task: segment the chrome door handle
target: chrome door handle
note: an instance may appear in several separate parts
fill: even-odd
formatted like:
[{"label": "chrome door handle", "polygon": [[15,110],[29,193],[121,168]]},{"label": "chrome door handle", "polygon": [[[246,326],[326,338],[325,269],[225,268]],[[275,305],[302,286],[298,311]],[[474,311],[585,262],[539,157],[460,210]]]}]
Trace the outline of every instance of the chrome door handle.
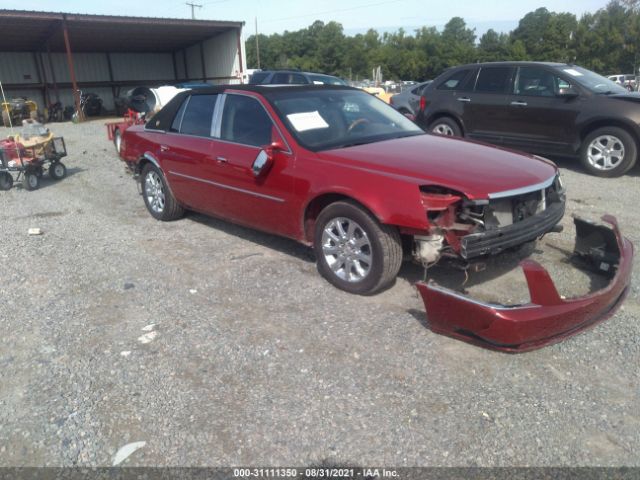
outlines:
[{"label": "chrome door handle", "polygon": [[467,102],[465,103],[471,102],[471,99],[467,97],[460,97],[456,99],[461,102]]},{"label": "chrome door handle", "polygon": [[169,151],[171,149],[168,146],[164,145],[160,145],[160,150],[163,152]]},{"label": "chrome door handle", "polygon": [[518,101],[514,101],[510,103],[512,104],[510,105],[515,106],[528,106],[527,102]]},{"label": "chrome door handle", "polygon": [[228,161],[225,157],[219,156],[217,158],[216,156],[216,161],[220,163],[227,163]]}]

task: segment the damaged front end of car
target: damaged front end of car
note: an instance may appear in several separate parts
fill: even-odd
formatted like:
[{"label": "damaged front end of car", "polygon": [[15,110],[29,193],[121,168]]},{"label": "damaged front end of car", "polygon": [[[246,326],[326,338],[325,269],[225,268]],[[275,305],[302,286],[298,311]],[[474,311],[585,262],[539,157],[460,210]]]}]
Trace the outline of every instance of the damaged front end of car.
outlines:
[{"label": "damaged front end of car", "polygon": [[[547,270],[535,261],[528,259],[520,263],[527,282],[530,299],[529,303],[516,305],[504,305],[488,303],[476,300],[460,292],[445,288],[432,281],[417,283],[417,287],[423,299],[430,327],[434,332],[446,335],[488,348],[512,353],[530,351],[559,341],[594,325],[611,316],[623,301],[630,288],[634,250],[632,243],[622,235],[615,218],[606,214],[602,219],[608,225],[598,224],[574,217],[576,236],[573,257],[585,268],[607,277],[609,281],[605,288],[581,297],[565,298],[560,295]],[[499,229],[505,234],[495,236],[489,229],[460,238],[460,256],[474,256],[477,252],[492,253],[508,246],[518,237],[508,225]],[[535,220],[527,227],[537,235],[539,225],[555,226],[543,213],[550,210],[552,219],[553,211],[548,207],[527,218]],[[558,208],[564,209],[564,200]]]},{"label": "damaged front end of car", "polygon": [[496,255],[506,250],[534,241],[548,233],[561,230],[559,224],[565,213],[565,191],[559,174],[539,184],[520,189],[489,194],[487,198],[479,199],[470,199],[460,192],[437,186],[422,186],[421,191],[421,200],[431,227],[427,233],[419,235],[414,234],[414,260],[426,267],[435,263],[442,257],[456,258],[468,263],[476,262],[483,257]]}]

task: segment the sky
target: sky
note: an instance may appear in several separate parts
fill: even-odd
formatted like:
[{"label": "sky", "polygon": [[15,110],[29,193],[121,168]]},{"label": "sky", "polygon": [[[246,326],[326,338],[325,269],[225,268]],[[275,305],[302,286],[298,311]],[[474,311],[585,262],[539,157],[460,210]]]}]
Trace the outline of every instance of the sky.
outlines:
[{"label": "sky", "polygon": [[607,4],[608,0],[551,1],[541,0],[505,0],[477,1],[461,0],[449,2],[438,0],[327,0],[314,2],[298,0],[111,0],[100,2],[81,0],[0,0],[0,8],[9,9],[70,12],[74,13],[191,18],[191,9],[185,1],[202,5],[194,11],[198,19],[246,21],[245,36],[253,34],[257,17],[259,32],[267,34],[304,28],[316,20],[340,22],[348,35],[364,32],[370,28],[376,28],[379,32],[396,30],[401,27],[408,31],[423,26],[435,26],[440,28],[452,17],[459,16],[465,19],[468,25],[475,28],[478,35],[491,28],[500,31],[508,31],[516,27],[519,19],[529,12],[544,6],[551,11],[565,11],[580,15],[586,12],[593,12]]}]

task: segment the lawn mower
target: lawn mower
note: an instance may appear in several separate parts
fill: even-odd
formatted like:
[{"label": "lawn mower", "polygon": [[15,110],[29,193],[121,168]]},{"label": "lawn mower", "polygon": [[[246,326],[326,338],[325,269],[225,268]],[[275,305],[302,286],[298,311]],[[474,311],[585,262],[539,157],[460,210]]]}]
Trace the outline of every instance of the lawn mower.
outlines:
[{"label": "lawn mower", "polygon": [[43,125],[33,120],[23,120],[23,126],[21,134],[0,140],[0,190],[10,190],[14,183],[13,173],[17,174],[15,181],[22,181],[22,186],[27,190],[34,190],[38,188],[42,176],[46,170],[52,179],[57,180],[64,178],[67,172],[66,167],[60,160],[67,155],[65,143],[63,137],[56,137]]},{"label": "lawn mower", "polygon": [[38,116],[38,108],[36,102],[27,99],[23,97],[15,98],[5,101],[1,104],[2,110],[2,120],[5,127],[9,127],[18,124],[25,119],[30,119],[37,120]]}]

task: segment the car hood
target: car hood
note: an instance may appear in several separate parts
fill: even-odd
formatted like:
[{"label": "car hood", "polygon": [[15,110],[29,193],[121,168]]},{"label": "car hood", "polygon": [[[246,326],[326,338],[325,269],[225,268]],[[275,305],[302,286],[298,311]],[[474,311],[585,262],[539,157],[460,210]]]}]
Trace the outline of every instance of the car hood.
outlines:
[{"label": "car hood", "polygon": [[630,92],[628,93],[622,93],[609,95],[608,98],[613,98],[619,100],[624,100],[633,102],[640,103],[640,93],[636,92]]},{"label": "car hood", "polygon": [[550,161],[500,148],[461,139],[426,134],[320,152],[321,158],[368,171],[375,171],[385,175],[396,176],[411,180],[420,185],[436,185],[446,187],[464,193],[469,199],[486,199],[491,194],[524,188],[547,181],[557,173],[557,167]]}]

